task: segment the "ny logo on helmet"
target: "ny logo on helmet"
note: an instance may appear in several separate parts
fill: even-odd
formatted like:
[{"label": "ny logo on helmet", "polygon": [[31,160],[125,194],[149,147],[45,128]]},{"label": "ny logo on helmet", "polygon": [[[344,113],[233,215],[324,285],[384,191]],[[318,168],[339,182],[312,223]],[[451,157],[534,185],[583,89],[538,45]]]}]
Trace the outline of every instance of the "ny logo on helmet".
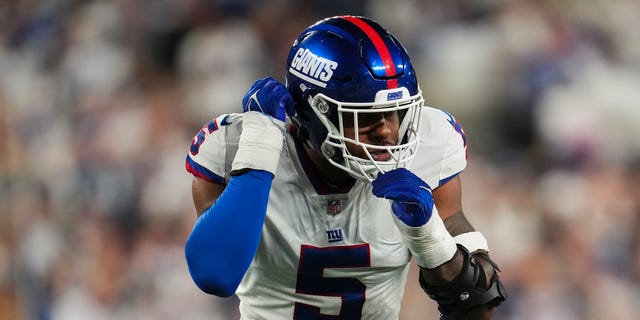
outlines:
[{"label": "ny logo on helmet", "polygon": [[398,91],[394,92],[389,92],[387,95],[387,101],[389,101],[401,99],[403,98],[403,91]]},{"label": "ny logo on helmet", "polygon": [[299,48],[292,60],[289,70],[292,74],[304,80],[324,88],[333,75],[333,71],[338,67],[338,63],[334,61],[315,55],[309,50],[305,48]]}]

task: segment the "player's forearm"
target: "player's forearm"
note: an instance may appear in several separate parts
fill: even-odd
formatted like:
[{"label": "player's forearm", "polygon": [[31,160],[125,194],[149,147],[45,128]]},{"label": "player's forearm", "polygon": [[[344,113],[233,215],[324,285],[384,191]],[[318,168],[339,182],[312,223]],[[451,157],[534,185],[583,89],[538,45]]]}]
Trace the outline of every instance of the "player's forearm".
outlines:
[{"label": "player's forearm", "polygon": [[[208,208],[198,219],[186,243],[185,252],[187,262],[191,276],[200,289],[208,293],[225,297],[233,294],[251,263],[257,250],[264,221],[269,193],[273,176],[269,171],[251,170],[242,175],[232,177],[224,191],[213,205]],[[250,201],[246,200],[247,195],[251,195]]]},{"label": "player's forearm", "polygon": [[[438,296],[437,302],[448,301],[449,306],[440,304],[441,310],[448,310],[442,319],[449,320],[487,320],[492,318],[496,310],[495,306],[506,298],[506,293],[501,285],[496,282],[498,278],[495,263],[491,261],[486,251],[488,247],[485,240],[473,227],[468,221],[461,210],[445,218],[444,223],[448,231],[456,240],[459,244],[458,249],[453,259],[433,269],[421,269],[421,284],[431,286],[430,290],[424,290],[434,292],[442,290],[442,294]],[[481,288],[487,292],[477,299],[483,302],[471,307],[464,305],[464,300],[455,293],[466,292],[463,288],[468,285],[477,288]],[[474,251],[478,248],[484,248],[479,253],[471,254],[467,251]],[[470,265],[466,259],[475,259]],[[467,276],[466,282],[463,274],[470,274],[474,276]],[[474,299],[473,294],[467,299]],[[478,272],[484,275],[474,275]],[[469,279],[476,279],[470,283]],[[470,270],[470,266],[476,266]]]},{"label": "player's forearm", "polygon": [[460,273],[462,266],[463,261],[462,256],[459,252],[456,252],[452,258],[452,259],[437,267],[430,269],[424,268],[420,268],[423,279],[430,285],[444,285],[449,283],[454,280],[456,276]]},{"label": "player's forearm", "polygon": [[[431,269],[422,268],[421,271],[424,279],[428,284],[435,285],[443,285],[452,281],[459,273],[462,267],[463,260],[460,252],[456,252],[452,259],[445,263],[435,268]],[[468,232],[475,231],[464,215],[462,211],[459,211],[443,220],[445,226],[448,232],[453,236]]]},{"label": "player's forearm", "polygon": [[[446,284],[454,280],[457,275],[459,274],[462,267],[463,259],[459,249],[455,256],[449,261],[433,269],[421,269],[423,278],[428,284],[435,285],[441,285]],[[454,237],[464,233],[472,232],[476,231],[466,218],[462,211],[458,211],[443,220],[445,226],[448,232]]]},{"label": "player's forearm", "polygon": [[[421,268],[421,277],[424,282],[431,286],[448,286],[459,276],[464,264],[464,257],[459,249],[451,260],[433,269],[429,269]],[[495,312],[495,307],[488,304],[483,304],[470,309],[462,315],[457,314],[442,318],[448,320],[491,320]]]},{"label": "player's forearm", "polygon": [[461,234],[476,231],[466,218],[462,211],[458,211],[443,220],[446,228],[449,233],[454,237]]}]

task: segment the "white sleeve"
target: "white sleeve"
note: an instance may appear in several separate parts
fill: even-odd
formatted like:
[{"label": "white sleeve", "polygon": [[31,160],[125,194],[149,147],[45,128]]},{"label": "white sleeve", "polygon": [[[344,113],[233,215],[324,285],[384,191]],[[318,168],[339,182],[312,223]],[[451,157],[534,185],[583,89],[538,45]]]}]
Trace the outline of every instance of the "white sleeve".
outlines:
[{"label": "white sleeve", "polygon": [[438,186],[443,184],[447,181],[461,172],[466,167],[467,159],[467,153],[466,138],[459,124],[451,117],[453,124],[449,129],[449,137],[445,147],[442,159],[440,163],[441,165],[440,171],[438,177]]},{"label": "white sleeve", "polygon": [[464,132],[460,126],[451,115],[441,110],[429,107],[425,107],[422,117],[422,125],[420,135],[420,145],[417,153],[410,168],[414,173],[420,177],[433,189],[443,184],[453,177],[454,177],[466,168],[466,140]]}]

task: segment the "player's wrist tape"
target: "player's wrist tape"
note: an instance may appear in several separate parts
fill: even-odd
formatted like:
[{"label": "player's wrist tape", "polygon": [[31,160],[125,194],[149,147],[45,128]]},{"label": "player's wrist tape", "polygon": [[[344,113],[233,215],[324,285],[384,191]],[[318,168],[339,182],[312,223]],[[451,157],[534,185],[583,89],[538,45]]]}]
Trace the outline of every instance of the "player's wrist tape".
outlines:
[{"label": "player's wrist tape", "polygon": [[457,250],[456,244],[453,238],[446,229],[446,228],[434,205],[431,217],[425,225],[418,227],[411,227],[405,224],[393,214],[394,221],[401,232],[403,238],[416,262],[420,267],[429,269],[439,266],[448,261],[453,257]]},{"label": "player's wrist tape", "polygon": [[455,242],[463,246],[471,253],[480,252],[484,252],[488,253],[490,252],[486,238],[482,234],[481,232],[477,231],[469,232],[460,234],[454,237]]},{"label": "player's wrist tape", "polygon": [[265,170],[275,175],[279,160],[281,150],[282,150],[284,135],[284,122],[258,112],[251,111],[243,113],[242,133],[239,140],[238,150],[232,164],[232,172],[247,169]]}]

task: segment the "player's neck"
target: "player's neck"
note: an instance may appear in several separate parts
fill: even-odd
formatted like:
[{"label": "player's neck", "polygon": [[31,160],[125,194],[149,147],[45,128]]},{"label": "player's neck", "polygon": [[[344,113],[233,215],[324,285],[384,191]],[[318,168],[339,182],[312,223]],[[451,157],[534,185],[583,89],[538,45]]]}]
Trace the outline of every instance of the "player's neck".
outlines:
[{"label": "player's neck", "polygon": [[340,187],[349,186],[353,184],[353,178],[346,172],[334,166],[330,163],[321,155],[318,152],[306,145],[305,144],[304,149],[310,159],[320,174],[323,180],[328,184],[334,187]]}]

